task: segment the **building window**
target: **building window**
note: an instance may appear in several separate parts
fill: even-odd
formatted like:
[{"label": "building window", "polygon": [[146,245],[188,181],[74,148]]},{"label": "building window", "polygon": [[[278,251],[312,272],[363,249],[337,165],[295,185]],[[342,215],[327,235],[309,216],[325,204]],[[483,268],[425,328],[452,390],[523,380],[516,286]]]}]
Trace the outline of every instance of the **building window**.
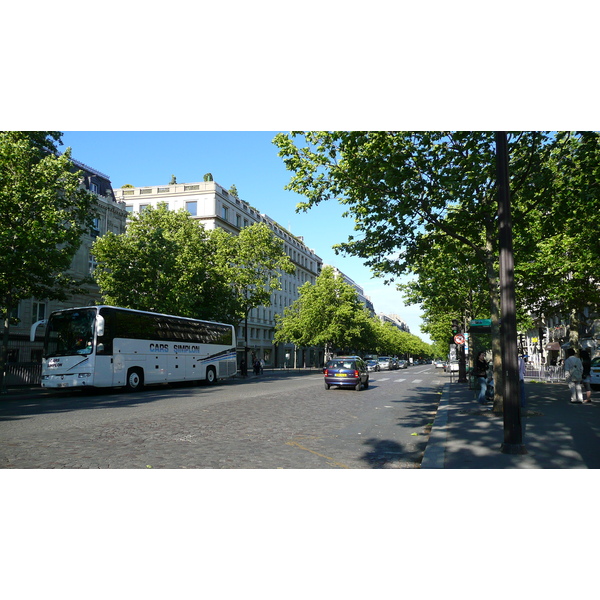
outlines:
[{"label": "building window", "polygon": [[97,184],[92,182],[90,182],[89,188],[91,192],[95,193],[99,193],[99,188]]},{"label": "building window", "polygon": [[139,207],[139,212],[141,213],[148,209],[151,205],[149,204],[140,204]]},{"label": "building window", "polygon": [[126,205],[125,209],[127,213],[133,213],[134,209],[133,205]]},{"label": "building window", "polygon": [[238,214],[236,214],[236,226],[239,228],[241,228],[242,224],[242,219],[240,215]]},{"label": "building window", "polygon": [[187,201],[186,204],[186,209],[188,213],[192,216],[197,216],[197,201]]},{"label": "building window", "polygon": [[96,238],[100,235],[100,219],[98,218],[94,218],[92,224],[91,233],[91,237]]},{"label": "building window", "polygon": [[36,302],[34,301],[32,305],[32,319],[31,324],[35,323],[40,320],[46,319],[46,302]]},{"label": "building window", "polygon": [[199,185],[185,185],[184,187],[184,191],[198,191],[199,189]]},{"label": "building window", "polygon": [[146,189],[141,189],[139,190],[139,194],[151,194],[152,192],[152,188],[144,188]]},{"label": "building window", "polygon": [[157,190],[158,193],[168,193],[170,190],[170,188],[168,187],[159,187]]},{"label": "building window", "polygon": [[20,320],[20,301],[18,305],[18,306],[12,309],[10,315],[11,318]]},{"label": "building window", "polygon": [[228,207],[224,206],[222,206],[222,218],[227,221],[228,221],[228,217],[229,211]]},{"label": "building window", "polygon": [[92,254],[89,254],[88,260],[88,264],[89,272],[92,274],[97,266],[97,262],[95,258]]},{"label": "building window", "polygon": [[129,190],[123,190],[122,193],[124,195],[134,195],[135,191],[136,190],[131,189],[127,189]]}]

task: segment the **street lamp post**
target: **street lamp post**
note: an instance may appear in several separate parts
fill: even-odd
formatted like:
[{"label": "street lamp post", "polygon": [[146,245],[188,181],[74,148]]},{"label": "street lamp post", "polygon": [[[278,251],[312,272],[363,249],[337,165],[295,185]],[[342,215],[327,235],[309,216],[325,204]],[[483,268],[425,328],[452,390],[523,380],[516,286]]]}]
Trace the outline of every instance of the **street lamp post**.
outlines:
[{"label": "street lamp post", "polygon": [[502,365],[504,380],[503,414],[504,418],[504,441],[500,451],[509,454],[526,454],[527,451],[522,441],[522,431],[519,396],[519,380],[517,350],[517,337],[513,247],[510,203],[507,132],[495,132],[497,163],[498,205],[500,281],[501,291],[501,333]]}]

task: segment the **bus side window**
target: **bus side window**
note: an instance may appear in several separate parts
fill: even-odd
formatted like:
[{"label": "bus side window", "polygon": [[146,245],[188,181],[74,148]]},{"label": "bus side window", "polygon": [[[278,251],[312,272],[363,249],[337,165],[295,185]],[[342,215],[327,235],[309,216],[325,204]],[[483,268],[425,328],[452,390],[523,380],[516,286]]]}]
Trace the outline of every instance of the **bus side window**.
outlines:
[{"label": "bus side window", "polygon": [[113,355],[113,343],[115,319],[114,309],[101,309],[101,314],[104,319],[104,330],[103,335],[97,337],[97,342],[96,353],[99,355]]}]

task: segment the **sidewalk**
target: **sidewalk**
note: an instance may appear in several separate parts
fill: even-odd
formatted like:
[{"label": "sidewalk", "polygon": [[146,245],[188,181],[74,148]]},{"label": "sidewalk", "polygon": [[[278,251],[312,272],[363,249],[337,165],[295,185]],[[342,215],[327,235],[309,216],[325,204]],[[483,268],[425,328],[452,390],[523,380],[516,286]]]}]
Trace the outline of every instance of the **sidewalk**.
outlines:
[{"label": "sidewalk", "polygon": [[504,441],[504,425],[502,415],[496,415],[488,408],[477,403],[473,390],[469,390],[466,384],[446,383],[422,463],[420,468],[468,469],[498,469],[531,468],[549,469],[600,468],[600,394],[592,390],[592,404],[570,404],[570,395],[567,385],[563,383],[526,382],[527,409],[521,418],[523,442],[528,454],[520,455],[503,454],[500,449]]}]

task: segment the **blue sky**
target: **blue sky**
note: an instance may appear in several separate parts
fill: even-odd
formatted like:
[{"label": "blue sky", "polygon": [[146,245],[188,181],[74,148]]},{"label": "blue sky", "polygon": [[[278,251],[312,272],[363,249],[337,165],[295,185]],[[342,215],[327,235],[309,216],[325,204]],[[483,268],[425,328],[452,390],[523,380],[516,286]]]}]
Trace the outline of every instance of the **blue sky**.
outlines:
[{"label": "blue sky", "polygon": [[181,184],[202,181],[205,173],[210,172],[216,182],[228,189],[235,184],[240,197],[290,230],[293,234],[304,237],[305,243],[311,248],[328,264],[335,265],[364,289],[366,294],[371,297],[377,312],[396,313],[406,321],[412,333],[429,342],[429,338],[420,332],[420,309],[415,306],[405,306],[401,294],[392,286],[385,286],[381,280],[372,278],[371,271],[363,265],[361,259],[336,255],[332,249],[333,244],[346,240],[353,232],[353,220],[342,217],[343,207],[333,202],[326,202],[305,213],[296,213],[296,205],[304,198],[284,189],[291,177],[272,142],[276,132],[258,131],[173,131],[72,131],[63,133],[63,149],[71,146],[73,158],[108,175],[115,189],[127,184],[139,186],[168,184],[173,174]]}]

